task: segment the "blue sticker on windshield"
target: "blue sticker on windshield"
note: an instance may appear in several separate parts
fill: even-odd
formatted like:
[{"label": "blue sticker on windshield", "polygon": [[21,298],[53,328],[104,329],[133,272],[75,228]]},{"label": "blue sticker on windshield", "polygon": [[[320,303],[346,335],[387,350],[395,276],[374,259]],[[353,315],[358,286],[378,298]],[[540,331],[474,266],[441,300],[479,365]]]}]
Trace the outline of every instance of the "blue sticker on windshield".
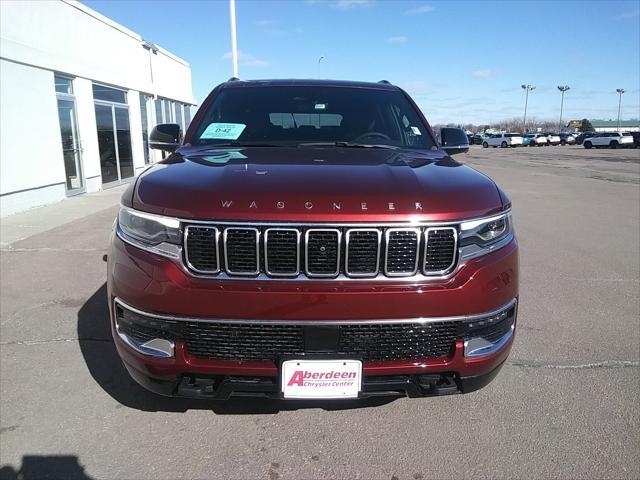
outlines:
[{"label": "blue sticker on windshield", "polygon": [[246,127],[246,124],[232,123],[210,123],[200,137],[202,139],[212,139],[235,140],[240,136]]}]

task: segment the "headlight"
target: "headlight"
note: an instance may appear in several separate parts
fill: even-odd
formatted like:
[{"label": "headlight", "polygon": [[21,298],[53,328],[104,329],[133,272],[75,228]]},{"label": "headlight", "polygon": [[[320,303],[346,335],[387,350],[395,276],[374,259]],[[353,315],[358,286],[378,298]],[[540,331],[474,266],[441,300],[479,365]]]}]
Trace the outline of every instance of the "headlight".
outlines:
[{"label": "headlight", "polygon": [[179,220],[169,217],[161,216],[138,211],[125,207],[121,207],[118,216],[118,226],[117,231],[118,235],[123,241],[143,249],[166,256],[173,258],[179,258],[180,254],[180,246],[182,242],[182,237]]},{"label": "headlight", "polygon": [[468,259],[491,252],[507,244],[513,238],[513,225],[510,211],[503,214],[482,219],[461,223],[460,235],[461,259]]}]

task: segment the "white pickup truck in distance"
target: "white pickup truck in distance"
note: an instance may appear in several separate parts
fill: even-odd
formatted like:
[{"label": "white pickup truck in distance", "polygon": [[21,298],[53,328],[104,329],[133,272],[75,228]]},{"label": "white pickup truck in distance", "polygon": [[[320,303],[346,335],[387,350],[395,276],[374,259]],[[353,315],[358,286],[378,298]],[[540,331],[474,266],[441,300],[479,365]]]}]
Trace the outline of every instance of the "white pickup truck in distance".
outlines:
[{"label": "white pickup truck in distance", "polygon": [[523,146],[523,140],[521,135],[517,133],[501,133],[499,134],[493,134],[488,138],[484,140],[483,144],[483,148],[487,148],[490,146],[495,147],[499,147],[503,148],[510,147]]}]

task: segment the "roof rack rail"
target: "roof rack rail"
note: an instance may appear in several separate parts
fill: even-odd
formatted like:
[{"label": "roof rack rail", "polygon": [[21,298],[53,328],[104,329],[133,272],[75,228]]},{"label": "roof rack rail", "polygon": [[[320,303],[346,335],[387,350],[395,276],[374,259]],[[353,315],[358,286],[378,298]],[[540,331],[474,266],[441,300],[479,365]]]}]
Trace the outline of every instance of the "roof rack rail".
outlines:
[{"label": "roof rack rail", "polygon": [[237,77],[232,77],[228,80],[229,82],[234,81],[239,81],[241,80]]},{"label": "roof rack rail", "polygon": [[392,85],[390,84],[392,83],[387,80],[383,80],[385,79],[378,81],[377,83],[383,84],[387,84]]}]

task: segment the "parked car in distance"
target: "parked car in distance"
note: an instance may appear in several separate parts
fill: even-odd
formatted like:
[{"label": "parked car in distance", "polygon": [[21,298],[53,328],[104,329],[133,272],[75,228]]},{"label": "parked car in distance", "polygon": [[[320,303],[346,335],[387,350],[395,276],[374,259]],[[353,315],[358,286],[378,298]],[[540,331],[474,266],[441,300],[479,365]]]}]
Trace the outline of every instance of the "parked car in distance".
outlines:
[{"label": "parked car in distance", "polygon": [[538,133],[533,134],[527,134],[523,136],[523,141],[525,145],[532,146],[547,146],[547,138],[545,135]]},{"label": "parked car in distance", "polygon": [[559,134],[560,140],[560,144],[563,145],[573,145],[577,142],[574,135],[569,133],[564,132]]},{"label": "parked car in distance", "polygon": [[485,137],[483,135],[479,134],[475,134],[471,137],[470,142],[470,144],[473,145],[482,145],[483,142]]},{"label": "parked car in distance", "polygon": [[598,133],[595,132],[582,132],[575,137],[575,144],[578,145],[582,145],[585,140],[594,136]]},{"label": "parked car in distance", "polygon": [[547,144],[550,145],[560,145],[561,141],[560,137],[558,134],[554,133],[545,133],[543,134],[547,139]]},{"label": "parked car in distance", "polygon": [[640,132],[630,132],[631,135],[634,141],[633,146],[633,148],[640,148]]},{"label": "parked car in distance", "polygon": [[634,143],[634,139],[630,133],[616,132],[603,132],[605,133],[600,133],[584,141],[584,147],[587,149],[594,147],[598,148],[603,147],[615,148],[624,147],[633,147]]},{"label": "parked car in distance", "polygon": [[523,145],[523,139],[520,133],[500,133],[498,134],[493,134],[491,135],[483,141],[483,147],[487,148],[490,146],[495,147],[499,147],[503,148],[521,146]]},{"label": "parked car in distance", "polygon": [[[404,91],[392,84],[320,80],[233,80],[216,87],[201,106],[183,137],[179,124],[156,124],[149,136],[149,146],[171,154],[142,172],[123,194],[107,260],[111,329],[117,350],[132,378],[150,390],[163,395],[209,400],[254,395],[275,399],[336,400],[395,395],[415,397],[473,392],[491,381],[506,361],[517,329],[518,253],[509,197],[488,177],[451,157],[468,151],[467,136],[462,129],[442,127],[439,142],[419,109]],[[118,388],[131,388],[124,379]]]}]

